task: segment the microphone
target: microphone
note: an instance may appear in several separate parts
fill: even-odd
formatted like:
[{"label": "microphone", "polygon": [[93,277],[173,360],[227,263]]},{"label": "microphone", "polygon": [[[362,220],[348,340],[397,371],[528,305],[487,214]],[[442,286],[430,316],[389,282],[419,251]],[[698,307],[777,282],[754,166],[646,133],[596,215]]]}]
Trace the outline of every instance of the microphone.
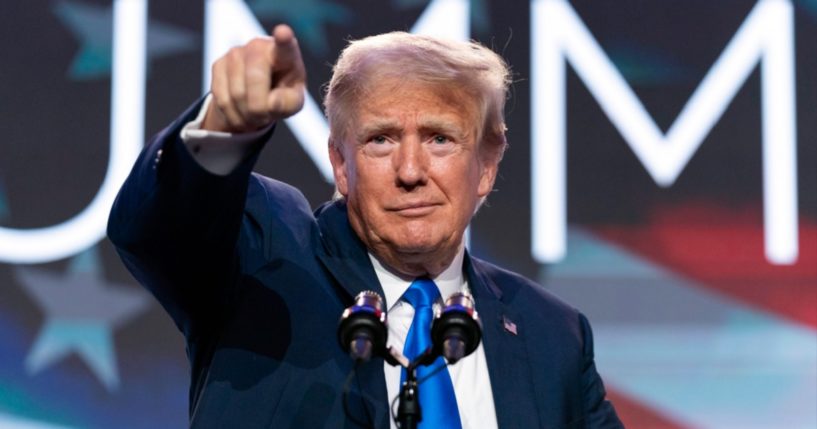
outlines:
[{"label": "microphone", "polygon": [[386,341],[387,337],[386,314],[383,310],[383,299],[374,291],[363,291],[356,296],[353,305],[345,309],[340,319],[337,334],[338,340],[342,349],[350,354],[351,358],[356,361],[367,361],[374,355],[386,355]]},{"label": "microphone", "polygon": [[481,324],[474,306],[474,301],[470,294],[462,292],[456,292],[447,298],[442,308],[433,321],[431,335],[436,354],[445,357],[449,364],[453,364],[476,350],[481,339]]}]

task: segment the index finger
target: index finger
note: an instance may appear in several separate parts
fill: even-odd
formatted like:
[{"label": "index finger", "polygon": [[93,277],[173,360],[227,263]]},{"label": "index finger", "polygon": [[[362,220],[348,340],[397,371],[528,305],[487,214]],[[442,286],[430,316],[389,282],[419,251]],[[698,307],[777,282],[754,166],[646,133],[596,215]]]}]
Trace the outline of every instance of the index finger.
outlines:
[{"label": "index finger", "polygon": [[[273,33],[274,46],[273,55],[273,69],[276,71],[296,71],[301,68],[302,60],[298,43],[293,31],[288,25],[280,24],[274,28]],[[284,76],[287,77],[298,77],[296,76]]]}]

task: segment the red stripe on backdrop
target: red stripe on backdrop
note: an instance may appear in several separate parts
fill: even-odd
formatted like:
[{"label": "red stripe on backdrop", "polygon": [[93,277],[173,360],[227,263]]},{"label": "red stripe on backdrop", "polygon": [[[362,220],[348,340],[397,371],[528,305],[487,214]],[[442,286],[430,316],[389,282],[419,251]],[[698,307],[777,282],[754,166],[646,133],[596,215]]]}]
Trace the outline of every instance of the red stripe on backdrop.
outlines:
[{"label": "red stripe on backdrop", "polygon": [[761,210],[756,207],[737,209],[699,202],[657,209],[645,224],[634,226],[605,226],[592,228],[597,234],[645,258],[697,281],[704,287],[727,295],[755,307],[772,312],[811,327],[817,327],[817,221],[801,217],[799,223],[799,255],[796,263],[788,266],[773,265],[765,259]]},{"label": "red stripe on backdrop", "polygon": [[625,394],[608,389],[608,398],[613,404],[623,424],[629,429],[685,429],[686,427],[657,412],[633,399]]}]

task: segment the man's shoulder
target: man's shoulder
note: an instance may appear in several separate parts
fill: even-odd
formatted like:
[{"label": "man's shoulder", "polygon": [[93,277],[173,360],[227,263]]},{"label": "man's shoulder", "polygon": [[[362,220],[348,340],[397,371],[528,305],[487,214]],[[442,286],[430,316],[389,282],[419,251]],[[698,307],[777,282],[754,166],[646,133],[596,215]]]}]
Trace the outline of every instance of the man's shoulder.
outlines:
[{"label": "man's shoulder", "polygon": [[311,217],[312,212],[309,204],[306,198],[298,188],[286,183],[257,173],[252,173],[249,180],[245,210],[248,214],[257,216],[266,215],[270,213],[262,213],[272,211],[279,215],[283,213],[291,213]]},{"label": "man's shoulder", "polygon": [[539,283],[518,273],[472,256],[471,260],[476,272],[485,277],[486,281],[490,283],[490,287],[497,288],[502,297],[503,302],[527,308],[547,309],[548,313],[573,319],[578,317],[578,311]]},{"label": "man's shoulder", "polygon": [[244,208],[244,233],[254,241],[261,237],[263,241],[263,246],[268,252],[285,253],[294,251],[296,248],[305,251],[312,245],[316,223],[309,204],[302,192],[294,186],[253,172],[249,179],[246,200]]}]

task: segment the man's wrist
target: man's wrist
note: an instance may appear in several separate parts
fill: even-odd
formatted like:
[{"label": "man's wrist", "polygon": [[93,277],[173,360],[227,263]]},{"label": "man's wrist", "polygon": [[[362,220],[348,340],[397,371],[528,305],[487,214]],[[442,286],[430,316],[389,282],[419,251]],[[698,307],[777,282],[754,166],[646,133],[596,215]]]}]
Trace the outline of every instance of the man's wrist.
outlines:
[{"label": "man's wrist", "polygon": [[233,133],[221,131],[212,131],[203,128],[204,120],[212,100],[212,94],[209,94],[205,99],[196,118],[184,125],[180,133],[180,138],[196,162],[209,172],[219,175],[226,175],[233,171],[258,145],[263,143],[261,140],[263,136],[267,135],[274,124],[253,132],[245,133]]}]

